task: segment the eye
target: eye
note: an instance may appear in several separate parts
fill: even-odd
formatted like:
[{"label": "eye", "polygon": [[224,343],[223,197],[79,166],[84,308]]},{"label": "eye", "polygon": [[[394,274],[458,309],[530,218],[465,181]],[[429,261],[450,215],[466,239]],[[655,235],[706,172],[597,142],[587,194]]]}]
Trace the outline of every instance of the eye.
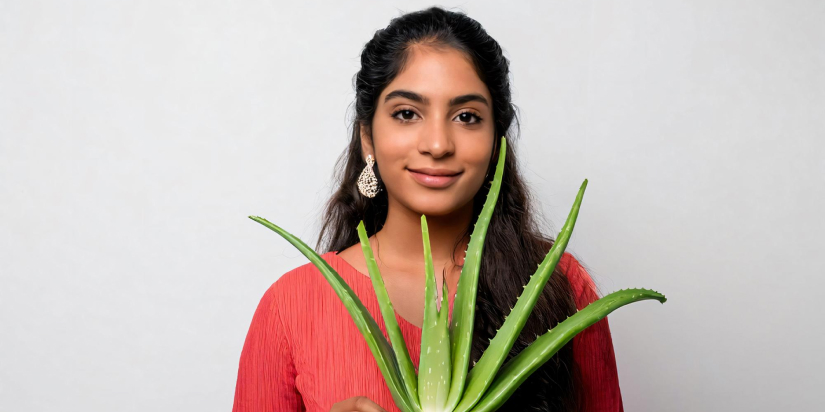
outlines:
[{"label": "eye", "polygon": [[[401,122],[402,123],[409,123],[411,119],[402,119],[395,117],[399,114],[404,113],[407,115],[416,115],[413,111],[406,109],[400,109],[392,113],[391,117],[395,118]],[[403,114],[402,117],[404,116]]]},{"label": "eye", "polygon": [[[468,121],[471,117],[475,117],[477,119],[476,121],[471,123],[467,122],[462,122],[468,125],[476,124],[481,122],[482,118],[478,115],[471,111],[464,111],[460,113],[457,117],[460,117],[464,115],[463,119],[468,119]],[[465,116],[466,115],[470,115],[469,116]]]},{"label": "eye", "polygon": [[[400,109],[393,112],[390,116],[402,123],[408,123],[412,121],[412,119],[408,119],[403,117],[410,116],[417,116],[417,114],[411,110],[407,109]],[[480,123],[483,119],[482,117],[472,111],[467,110],[458,114],[456,117],[460,117],[464,120],[470,120],[474,117],[476,120],[476,122],[460,121],[466,125],[471,125]],[[402,118],[396,117],[401,113]]]}]

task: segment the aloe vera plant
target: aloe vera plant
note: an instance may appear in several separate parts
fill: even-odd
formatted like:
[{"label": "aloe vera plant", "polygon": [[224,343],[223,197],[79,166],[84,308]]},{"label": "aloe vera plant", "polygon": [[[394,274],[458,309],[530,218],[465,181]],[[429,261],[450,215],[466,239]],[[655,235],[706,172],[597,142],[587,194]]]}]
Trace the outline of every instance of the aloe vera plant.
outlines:
[{"label": "aloe vera plant", "polygon": [[347,309],[360,333],[364,336],[398,408],[404,412],[448,412],[493,411],[500,407],[525,380],[577,334],[622,306],[638,301],[654,299],[664,304],[666,296],[649,289],[625,289],[609,294],[585,307],[537,338],[531,345],[505,363],[506,357],[520,333],[538,298],[563,254],[573,230],[588,179],[582,183],[572,208],[554,244],[527,284],[513,309],[476,364],[469,368],[479,271],[486,233],[501,186],[506,150],[506,138],[502,136],[499,156],[493,181],[482,210],[474,227],[466,253],[450,320],[447,299],[448,293],[445,282],[439,306],[426,219],[422,214],[421,221],[425,263],[425,303],[419,367],[416,373],[371,249],[363,221],[356,227],[389,339],[385,338],[377,323],[352,290],[326,261],[302,241],[264,218],[253,216],[249,217],[276,232],[294,246],[314,264],[332,287]]}]

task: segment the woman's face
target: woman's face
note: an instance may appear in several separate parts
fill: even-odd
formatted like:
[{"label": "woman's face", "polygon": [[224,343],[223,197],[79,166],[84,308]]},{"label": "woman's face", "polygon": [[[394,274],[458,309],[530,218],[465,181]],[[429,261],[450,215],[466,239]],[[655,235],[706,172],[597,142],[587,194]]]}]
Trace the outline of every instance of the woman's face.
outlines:
[{"label": "woman's face", "polygon": [[[472,207],[471,201],[484,182],[495,141],[492,111],[492,99],[486,86],[463,55],[454,49],[439,51],[425,47],[415,46],[406,68],[381,92],[372,124],[372,140],[362,131],[362,149],[365,156],[372,153],[389,198],[390,206],[396,203],[416,213],[431,216],[446,215],[465,207]],[[432,178],[429,174],[438,172],[424,170],[423,174],[412,172],[429,168],[457,175],[453,177]]]}]

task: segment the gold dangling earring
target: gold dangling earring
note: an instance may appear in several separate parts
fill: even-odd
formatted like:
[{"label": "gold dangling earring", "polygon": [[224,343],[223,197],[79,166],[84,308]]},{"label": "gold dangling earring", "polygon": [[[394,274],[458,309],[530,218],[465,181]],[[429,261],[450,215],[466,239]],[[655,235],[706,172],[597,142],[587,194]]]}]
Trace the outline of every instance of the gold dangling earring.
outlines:
[{"label": "gold dangling earring", "polygon": [[357,182],[358,189],[361,194],[369,198],[374,198],[378,191],[377,188],[377,179],[372,169],[374,162],[372,155],[368,155],[366,160],[367,164],[360,175]]}]

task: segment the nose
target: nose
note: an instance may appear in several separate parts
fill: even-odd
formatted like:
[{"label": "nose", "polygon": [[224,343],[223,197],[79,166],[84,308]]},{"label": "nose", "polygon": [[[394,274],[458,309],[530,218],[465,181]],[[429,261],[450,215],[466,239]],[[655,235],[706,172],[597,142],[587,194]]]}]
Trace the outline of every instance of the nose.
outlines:
[{"label": "nose", "polygon": [[421,135],[418,144],[418,151],[423,154],[429,153],[433,158],[440,158],[454,153],[455,149],[453,138],[451,134],[450,127],[439,121],[432,121],[425,127],[421,129]]}]

